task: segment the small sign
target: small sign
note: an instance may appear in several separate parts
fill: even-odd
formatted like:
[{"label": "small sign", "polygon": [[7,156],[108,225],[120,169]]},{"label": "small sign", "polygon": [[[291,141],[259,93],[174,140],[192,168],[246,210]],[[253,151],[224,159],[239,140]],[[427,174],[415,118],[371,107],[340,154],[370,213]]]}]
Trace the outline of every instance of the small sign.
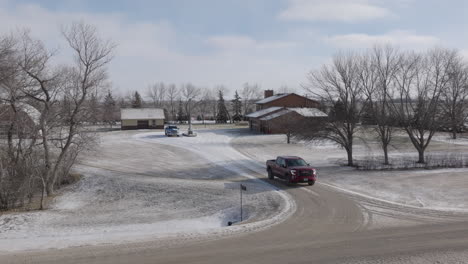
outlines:
[{"label": "small sign", "polygon": [[247,191],[247,190],[246,186],[245,186],[241,184],[240,185],[241,190],[246,191]]}]

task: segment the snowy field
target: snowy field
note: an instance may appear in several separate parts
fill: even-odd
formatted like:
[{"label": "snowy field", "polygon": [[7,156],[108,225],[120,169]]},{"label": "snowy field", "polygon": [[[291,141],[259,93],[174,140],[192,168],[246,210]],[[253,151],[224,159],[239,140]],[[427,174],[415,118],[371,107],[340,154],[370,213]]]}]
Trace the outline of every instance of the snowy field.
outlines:
[{"label": "snowy field", "polygon": [[[468,212],[468,169],[407,170],[383,171],[360,171],[344,166],[338,165],[345,163],[346,151],[329,142],[310,144],[298,143],[286,145],[284,135],[247,135],[235,139],[232,143],[236,149],[261,163],[268,159],[273,159],[278,155],[294,155],[301,156],[318,169],[319,183],[337,188],[345,192],[379,199],[389,202],[410,207],[425,208],[446,211]],[[446,134],[436,135],[426,154],[437,153],[468,153],[467,142],[466,138],[451,140]],[[413,150],[411,145],[402,137],[394,139],[398,144],[389,151],[392,157],[404,157],[417,160],[417,153]],[[373,144],[363,144],[358,141],[355,147],[354,152],[356,159],[363,159],[381,154],[379,149]]]},{"label": "snowy field", "polygon": [[[450,212],[468,212],[468,169],[415,170],[405,171],[359,171],[338,164],[345,162],[345,151],[331,143],[311,144],[300,143],[286,144],[284,135],[253,135],[248,133],[248,129],[197,129],[198,137],[167,138],[162,132],[146,131],[119,131],[102,133],[101,141],[95,152],[86,154],[75,169],[84,175],[84,179],[63,191],[54,201],[50,210],[21,213],[11,213],[0,216],[0,241],[9,241],[0,245],[0,252],[5,251],[31,250],[101,244],[114,244],[145,241],[156,241],[162,245],[167,241],[186,240],[237,234],[267,228],[284,220],[294,212],[296,206],[288,194],[258,179],[266,176],[264,165],[267,159],[273,159],[278,155],[297,155],[304,158],[319,170],[319,185],[331,187],[351,194],[420,209],[431,209]],[[427,153],[467,153],[466,139],[451,140],[444,135],[437,135]],[[416,153],[403,137],[397,137],[390,155],[416,158]],[[379,150],[372,143],[364,144],[357,142],[355,149],[356,158],[360,159],[379,154]],[[239,221],[239,183],[246,185],[248,189],[244,196],[244,222],[227,227],[228,221]],[[305,190],[313,193],[313,187]]]},{"label": "snowy field", "polygon": [[[84,179],[77,184],[71,186],[55,199],[50,210],[0,215],[0,241],[8,241],[8,243],[0,243],[0,251],[30,250],[101,244],[113,244],[140,241],[154,241],[196,239],[202,237],[222,236],[267,228],[284,220],[294,211],[295,205],[287,194],[257,179],[258,173],[264,173],[264,168],[230,147],[231,136],[224,131],[201,130],[197,138],[166,138],[163,132],[125,131],[103,133],[100,146],[94,153],[87,153],[76,170],[84,175]],[[228,221],[239,221],[239,188],[240,182],[248,187],[244,195],[244,222],[228,227]]]}]

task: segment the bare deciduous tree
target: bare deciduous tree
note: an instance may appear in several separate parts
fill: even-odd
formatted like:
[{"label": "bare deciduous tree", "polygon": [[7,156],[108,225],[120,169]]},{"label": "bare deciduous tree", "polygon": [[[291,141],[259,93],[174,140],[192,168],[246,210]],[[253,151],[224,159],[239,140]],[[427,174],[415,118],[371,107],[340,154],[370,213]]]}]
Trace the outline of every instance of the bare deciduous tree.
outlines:
[{"label": "bare deciduous tree", "polygon": [[210,90],[204,88],[200,99],[197,105],[200,112],[203,124],[205,124],[205,116],[209,109],[210,104],[212,100],[214,100]]},{"label": "bare deciduous tree", "polygon": [[[40,123],[42,144],[44,151],[44,159],[43,181],[45,182],[47,194],[52,194],[65,160],[71,155],[68,151],[76,149],[78,139],[81,133],[80,128],[83,124],[86,110],[85,103],[89,98],[91,91],[98,89],[103,85],[107,77],[106,68],[112,57],[113,43],[100,40],[96,29],[92,26],[81,23],[75,23],[71,27],[63,29],[63,34],[74,55],[74,66],[55,68],[49,63],[53,54],[47,51],[41,42],[33,40],[27,34],[23,35],[22,42],[20,66],[29,78],[30,83],[23,92],[39,105],[41,114]],[[58,97],[59,93],[68,100],[68,111],[63,111],[58,114],[54,111],[54,106],[59,103]],[[60,146],[60,150],[56,158],[52,160],[51,144],[53,140],[55,146]]]},{"label": "bare deciduous tree", "polygon": [[77,142],[87,142],[80,137],[81,132],[79,127],[83,125],[82,112],[85,110],[84,103],[92,91],[104,87],[107,79],[107,66],[113,58],[113,51],[116,45],[110,41],[102,40],[99,36],[96,27],[82,23],[74,23],[68,28],[64,28],[62,32],[69,46],[73,50],[75,63],[69,70],[69,73],[65,88],[72,100],[72,110],[68,118],[67,131],[63,141],[60,153],[57,158],[56,162],[48,181],[47,194],[53,193],[53,189],[57,180],[59,170],[63,168],[62,162],[68,157],[76,158],[73,154],[69,152],[70,149],[79,150],[83,146]]},{"label": "bare deciduous tree", "polygon": [[28,115],[28,110],[34,110],[34,108],[29,106],[24,103],[25,96],[21,90],[27,85],[18,63],[19,56],[17,51],[18,40],[12,36],[0,37],[0,137],[6,134],[7,142],[5,147],[3,141],[0,142],[0,210],[5,210],[17,206],[21,206],[27,198],[31,199],[36,189],[36,179],[40,174],[37,160],[39,158],[35,150],[37,135],[37,128],[34,122]]},{"label": "bare deciduous tree", "polygon": [[253,106],[255,100],[261,98],[261,92],[259,87],[257,84],[251,85],[247,83],[245,83],[243,88],[241,91],[241,96],[243,104],[243,115],[244,117],[248,114],[252,112],[254,110]]},{"label": "bare deciduous tree", "polygon": [[192,134],[191,119],[191,111],[195,102],[196,98],[200,97],[201,89],[191,84],[182,85],[181,92],[184,97],[185,103],[185,108],[188,118],[189,129],[187,133]]},{"label": "bare deciduous tree", "polygon": [[278,89],[278,93],[295,93],[296,91],[296,89],[286,86],[288,85],[283,85]]},{"label": "bare deciduous tree", "polygon": [[438,113],[440,106],[440,99],[442,91],[446,89],[450,79],[449,70],[454,61],[455,55],[455,51],[440,49],[435,49],[421,55],[413,53],[406,53],[395,76],[396,86],[396,100],[392,100],[391,106],[400,124],[404,129],[408,135],[419,156],[418,163],[425,163],[424,153],[431,141],[434,134],[441,125],[441,117]]},{"label": "bare deciduous tree", "polygon": [[172,121],[176,120],[176,102],[179,95],[179,91],[175,84],[170,84],[167,89],[167,97],[169,101],[171,118]]},{"label": "bare deciduous tree", "polygon": [[361,110],[360,104],[364,101],[360,79],[359,57],[354,54],[350,53],[348,54],[339,54],[334,56],[333,61],[331,65],[324,65],[321,70],[312,72],[309,75],[310,86],[303,87],[314,95],[319,101],[324,102],[330,106],[333,106],[328,122],[323,122],[323,124],[312,129],[304,131],[303,137],[312,140],[327,139],[337,143],[346,150],[347,154],[348,165],[353,167],[353,140],[358,129],[357,124],[360,120]]},{"label": "bare deciduous tree", "polygon": [[458,53],[449,68],[449,82],[446,88],[442,90],[441,97],[441,107],[445,121],[444,126],[448,127],[451,131],[453,140],[457,138],[457,133],[466,121],[468,108],[468,65]]},{"label": "bare deciduous tree", "polygon": [[[82,127],[90,118],[90,96],[104,86],[107,77],[106,68],[112,57],[113,43],[100,40],[95,27],[81,23],[76,23],[64,29],[62,33],[74,55],[74,65],[55,65],[52,60],[55,53],[47,50],[42,42],[31,38],[28,31],[20,32],[16,38],[16,42],[10,47],[8,64],[3,63],[4,55],[4,40],[0,40],[0,61],[1,73],[0,86],[2,93],[10,103],[7,111],[10,118],[7,122],[9,126],[10,149],[7,156],[10,160],[5,162],[4,153],[0,154],[2,158],[0,166],[1,176],[8,175],[19,179],[18,175],[29,175],[29,187],[38,177],[42,185],[42,193],[52,194],[55,188],[59,183],[61,178],[67,175],[77,156],[91,141],[90,133],[84,133]],[[14,156],[16,161],[12,163]]]},{"label": "bare deciduous tree", "polygon": [[362,57],[361,66],[361,84],[367,100],[366,106],[375,127],[375,131],[380,142],[384,155],[384,164],[389,164],[388,153],[388,147],[391,142],[392,136],[396,123],[389,104],[392,99],[389,95],[393,95],[394,87],[394,78],[401,61],[401,54],[391,46],[375,46],[371,53]]},{"label": "bare deciduous tree", "polygon": [[162,82],[160,83],[154,84],[149,87],[148,88],[147,92],[147,96],[151,98],[154,107],[160,107],[163,105],[162,104],[166,98],[166,93],[168,89],[167,89],[166,85]]}]

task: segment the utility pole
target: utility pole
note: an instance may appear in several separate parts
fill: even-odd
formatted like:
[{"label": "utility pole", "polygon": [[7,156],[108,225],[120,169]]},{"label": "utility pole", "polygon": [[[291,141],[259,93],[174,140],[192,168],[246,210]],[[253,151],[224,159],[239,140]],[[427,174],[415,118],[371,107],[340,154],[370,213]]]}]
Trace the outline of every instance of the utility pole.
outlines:
[{"label": "utility pole", "polygon": [[242,191],[246,191],[247,190],[246,186],[245,186],[241,184],[240,185],[240,213],[241,223],[243,220],[243,208],[242,201],[243,203],[242,195]]}]

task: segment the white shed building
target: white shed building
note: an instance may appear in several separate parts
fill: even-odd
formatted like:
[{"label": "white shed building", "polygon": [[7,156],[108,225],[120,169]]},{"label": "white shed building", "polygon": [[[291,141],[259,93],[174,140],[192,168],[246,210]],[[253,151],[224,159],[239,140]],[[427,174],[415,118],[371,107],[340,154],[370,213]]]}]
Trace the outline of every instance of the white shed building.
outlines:
[{"label": "white shed building", "polygon": [[121,130],[138,129],[160,129],[164,128],[164,124],[165,118],[164,110],[159,108],[121,108]]}]

